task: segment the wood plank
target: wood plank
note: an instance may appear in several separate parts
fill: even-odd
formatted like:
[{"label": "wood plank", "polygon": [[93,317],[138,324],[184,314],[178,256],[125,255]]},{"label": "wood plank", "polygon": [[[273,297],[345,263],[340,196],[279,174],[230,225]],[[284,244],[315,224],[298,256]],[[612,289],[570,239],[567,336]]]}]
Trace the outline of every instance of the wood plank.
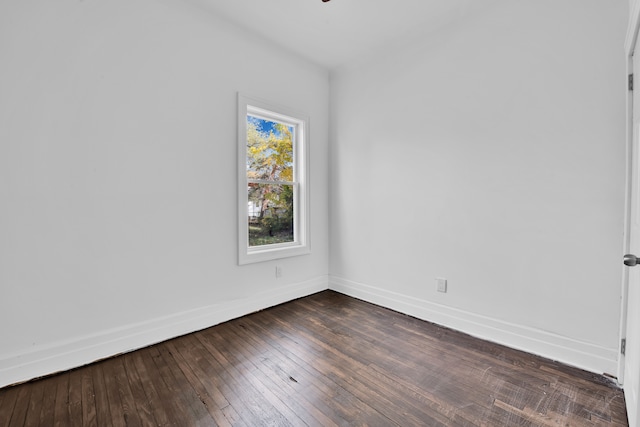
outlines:
[{"label": "wood plank", "polygon": [[[221,408],[229,407],[229,403],[215,387],[212,388],[215,398],[210,394],[209,390],[195,372],[190,363],[193,359],[188,355],[186,359],[176,345],[177,339],[166,343],[168,348],[186,379],[210,414],[218,426],[225,427],[230,427],[232,423],[225,415]],[[237,420],[238,417],[233,417]]]},{"label": "wood plank", "polygon": [[[266,327],[261,323],[253,323],[257,319],[245,318],[244,323],[251,326],[253,339],[268,341],[272,347],[269,358],[263,359],[263,363],[267,364],[276,375],[286,380],[292,378],[304,386],[302,394],[317,408],[339,425],[343,424],[354,418],[357,411],[357,402],[352,402],[352,396],[339,397],[341,387],[323,374],[314,364],[309,362],[314,356],[310,353],[300,353],[300,349],[289,350],[285,343],[286,337],[274,328]],[[322,381],[317,380],[318,376],[324,376]]]},{"label": "wood plank", "polygon": [[209,337],[206,332],[211,332],[208,330],[197,336],[198,341],[211,355],[213,360],[217,362],[219,373],[223,379],[224,383],[235,398],[242,403],[233,407],[238,410],[238,406],[244,406],[248,411],[238,411],[243,418],[248,419],[250,425],[261,424],[285,426],[292,425],[277,409],[271,405],[265,397],[257,390],[253,386],[249,386],[250,382],[248,372],[245,368],[236,366],[224,357],[218,348],[211,342]]},{"label": "wood plank", "polygon": [[26,384],[22,387],[19,387],[15,403],[9,424],[10,427],[22,427],[25,422],[27,412],[29,405],[31,393],[31,389],[33,388],[33,384]]},{"label": "wood plank", "polygon": [[296,377],[287,374],[274,363],[273,359],[280,360],[279,355],[272,351],[268,350],[268,344],[256,340],[255,334],[248,334],[245,327],[240,324],[238,328],[234,328],[233,332],[237,339],[233,339],[233,346],[229,349],[233,349],[235,354],[242,355],[244,359],[243,363],[251,363],[260,372],[256,375],[262,383],[276,394],[278,399],[288,406],[308,425],[317,425],[327,426],[338,425],[336,421],[332,420],[328,414],[335,415],[334,411],[323,411],[316,406],[317,399],[308,399],[306,393],[301,393],[299,389],[305,387]]},{"label": "wood plank", "polygon": [[95,412],[96,418],[96,424],[99,426],[112,426],[112,416],[110,411],[110,407],[103,370],[103,366],[104,362],[100,362],[89,367],[93,383],[94,398],[96,410]]},{"label": "wood plank", "polygon": [[82,426],[83,417],[82,414],[82,383],[83,375],[81,370],[77,369],[69,372],[69,385],[68,404],[67,411],[68,409],[69,426]]},{"label": "wood plank", "polygon": [[13,386],[15,387],[10,387],[0,390],[0,427],[8,427],[11,419],[16,402],[18,393],[20,386]]},{"label": "wood plank", "polygon": [[114,427],[125,427],[127,424],[125,417],[125,413],[121,399],[121,393],[120,386],[115,377],[115,372],[117,368],[115,365],[115,358],[101,363],[106,394],[108,402],[111,422]]},{"label": "wood plank", "polygon": [[43,391],[43,397],[40,414],[40,425],[51,425],[56,421],[54,416],[55,412],[56,392],[58,383],[62,378],[59,376],[52,377],[41,380],[44,384]]},{"label": "wood plank", "polygon": [[[346,417],[340,417],[337,413],[335,406],[338,402],[334,399],[335,395],[335,390],[339,387],[333,383],[329,387],[316,381],[313,375],[303,369],[292,360],[288,356],[282,348],[278,349],[274,348],[270,353],[270,357],[262,359],[263,363],[271,368],[272,372],[285,381],[293,381],[302,385],[303,389],[299,394],[306,396],[308,401],[313,401],[313,405],[322,410],[324,414],[329,414],[334,422],[341,421],[346,422]],[[271,339],[268,333],[257,333],[254,331],[253,335],[262,339]],[[251,324],[250,319],[246,319]]]},{"label": "wood plank", "polygon": [[34,427],[40,425],[40,416],[42,409],[44,394],[45,387],[44,386],[46,381],[37,381],[32,383],[33,387],[31,393],[29,405],[24,423],[24,427]]},{"label": "wood plank", "polygon": [[[160,412],[167,421],[167,425],[177,425],[189,419],[189,412],[184,409],[177,401],[174,395],[177,392],[170,388],[165,378],[166,374],[162,376],[162,370],[158,367],[165,364],[154,345],[139,351],[141,364],[148,380],[156,394],[154,398],[157,399],[154,405],[154,410]],[[144,375],[139,369],[140,376]],[[145,388],[148,393],[150,390]]]},{"label": "wood plank", "polygon": [[[156,384],[161,387],[165,386],[159,383],[155,369],[149,371],[142,357],[146,357],[145,353],[141,351],[136,352],[127,354],[125,358],[130,359],[130,365],[133,365],[131,370],[137,373],[139,380],[139,385],[144,391],[147,400],[147,404],[151,413],[156,421],[156,425],[175,425],[177,420],[171,418],[170,414],[172,414],[171,409],[162,404],[162,399],[156,388]],[[130,383],[135,380],[130,377]]]},{"label": "wood plank", "polygon": [[125,354],[122,359],[124,370],[124,377],[128,383],[131,393],[130,397],[140,420],[140,424],[143,426],[147,426],[156,424],[156,420],[153,414],[153,409],[143,387],[143,381],[136,368],[133,358],[130,354]]},{"label": "wood plank", "polygon": [[97,423],[96,404],[92,373],[91,369],[87,367],[77,370],[81,373],[82,379],[81,385],[82,401],[82,420],[81,425],[87,427],[96,427]]},{"label": "wood plank", "polygon": [[[379,382],[377,377],[366,375],[370,361],[369,359],[379,353],[380,349],[367,346],[365,342],[354,340],[352,334],[339,346],[333,347],[328,344],[333,339],[326,341],[315,337],[322,336],[330,336],[336,333],[341,336],[334,339],[339,340],[345,335],[340,331],[321,331],[325,326],[312,323],[307,327],[297,326],[298,332],[306,335],[307,339],[315,344],[327,360],[328,364],[324,368],[325,372],[339,379],[338,384],[353,391],[359,399],[369,401],[375,407],[382,407],[392,409],[383,414],[399,425],[404,422],[415,423],[425,422],[429,425],[439,425],[446,422],[446,418],[435,419],[429,414],[421,410],[422,404],[414,402],[415,415],[404,411],[403,407],[407,405],[406,394],[406,389],[402,389],[401,393],[404,397],[401,407],[397,406],[395,401],[388,398],[392,394],[393,388],[388,388],[389,382]],[[354,342],[363,350],[356,349]],[[285,322],[276,318],[276,322]],[[398,418],[395,414],[400,414],[402,418]],[[333,369],[338,365],[341,369]],[[349,369],[345,369],[348,365]]]},{"label": "wood plank", "polygon": [[172,392],[173,396],[177,396],[178,400],[185,411],[189,409],[188,419],[197,420],[197,425],[209,426],[214,425],[214,420],[197,393],[189,383],[178,365],[168,345],[157,346],[157,350],[165,365],[161,366],[161,374],[165,378],[165,382]]},{"label": "wood plank", "polygon": [[[244,406],[240,406],[240,411],[236,411],[231,402],[238,402],[239,398],[235,394],[232,389],[225,384],[222,378],[225,374],[221,371],[221,367],[214,360],[210,359],[211,355],[196,341],[192,335],[185,336],[173,341],[180,355],[189,361],[190,367],[195,375],[206,391],[207,395],[213,400],[214,410],[217,408],[223,413],[225,419],[234,426],[251,425],[252,416]],[[221,425],[226,424],[221,421]]]},{"label": "wood plank", "polygon": [[[302,369],[298,375],[305,371],[309,376],[309,381],[315,381],[315,385],[320,388],[326,399],[338,412],[340,417],[349,420],[357,419],[368,425],[389,425],[390,421],[387,417],[371,406],[357,397],[352,389],[341,378],[343,373],[350,368],[348,364],[342,361],[334,362],[338,365],[333,365],[326,360],[327,355],[319,355],[319,350],[314,349],[313,342],[307,341],[308,337],[298,334],[290,335],[285,326],[279,327],[270,326],[263,330],[279,331],[278,345],[282,351]],[[280,321],[275,317],[268,319],[277,325]],[[309,364],[308,360],[313,360],[314,364]],[[248,322],[253,319],[244,319]]]},{"label": "wood plank", "polygon": [[68,415],[69,383],[69,373],[62,373],[59,377],[57,384],[55,401],[54,412],[54,421],[53,425],[56,427],[65,427],[69,426],[70,422]]},{"label": "wood plank", "polygon": [[142,425],[137,409],[137,405],[134,398],[124,364],[123,357],[113,359],[112,371],[108,375],[114,379],[118,393],[125,426],[136,427]]},{"label": "wood plank", "polygon": [[[292,397],[297,395],[295,388],[296,380],[288,379],[284,381],[274,380],[274,376],[270,372],[266,374],[259,368],[261,352],[257,351],[255,356],[244,342],[230,330],[224,330],[224,336],[214,330],[212,336],[224,357],[236,366],[242,366],[245,370],[247,379],[270,403],[274,407],[294,425],[322,426],[323,424],[320,420],[325,420],[324,425],[335,425],[328,418],[318,413],[319,419],[313,416],[311,411],[307,411],[306,407],[298,404]],[[286,387],[290,388],[291,395],[286,395],[282,389]]]}]

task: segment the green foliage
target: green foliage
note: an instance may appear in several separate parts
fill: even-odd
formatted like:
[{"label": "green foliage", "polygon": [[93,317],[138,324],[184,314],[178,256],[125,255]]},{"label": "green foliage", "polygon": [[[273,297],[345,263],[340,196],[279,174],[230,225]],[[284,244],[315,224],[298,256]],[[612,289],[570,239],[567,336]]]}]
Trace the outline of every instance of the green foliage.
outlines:
[{"label": "green foliage", "polygon": [[260,130],[255,122],[248,120],[247,125],[247,177],[250,179],[257,179],[275,181],[292,181],[293,177],[293,135],[287,126],[279,123],[274,124],[277,133],[271,132],[267,133]]}]

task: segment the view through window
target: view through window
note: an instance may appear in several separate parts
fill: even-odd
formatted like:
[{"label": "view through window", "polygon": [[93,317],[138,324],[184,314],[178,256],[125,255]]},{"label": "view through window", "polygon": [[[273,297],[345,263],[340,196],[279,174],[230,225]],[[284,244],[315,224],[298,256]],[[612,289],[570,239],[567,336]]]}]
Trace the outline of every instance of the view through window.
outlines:
[{"label": "view through window", "polygon": [[295,207],[294,202],[296,190],[294,163],[294,149],[295,127],[248,113],[247,118],[247,153],[246,160],[248,192],[248,241],[250,247],[295,241],[294,222]]}]

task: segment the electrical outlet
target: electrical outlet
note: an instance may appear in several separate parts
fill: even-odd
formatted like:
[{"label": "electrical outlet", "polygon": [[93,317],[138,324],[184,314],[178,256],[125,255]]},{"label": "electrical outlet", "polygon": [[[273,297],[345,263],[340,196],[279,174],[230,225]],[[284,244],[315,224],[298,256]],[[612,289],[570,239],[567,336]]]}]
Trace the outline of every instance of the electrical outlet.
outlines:
[{"label": "electrical outlet", "polygon": [[447,280],[444,278],[436,278],[437,290],[439,292],[446,293],[447,291]]},{"label": "electrical outlet", "polygon": [[275,270],[275,274],[276,278],[278,278],[282,277],[282,267],[280,266],[276,266]]}]

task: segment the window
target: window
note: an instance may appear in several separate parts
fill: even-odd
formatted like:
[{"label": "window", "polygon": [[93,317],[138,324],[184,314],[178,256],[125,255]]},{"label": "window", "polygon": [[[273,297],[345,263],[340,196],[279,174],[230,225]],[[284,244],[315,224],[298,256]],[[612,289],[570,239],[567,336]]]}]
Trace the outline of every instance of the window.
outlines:
[{"label": "window", "polygon": [[310,253],[309,242],[308,178],[308,116],[239,94],[238,99],[238,158],[239,264],[244,264]]}]

